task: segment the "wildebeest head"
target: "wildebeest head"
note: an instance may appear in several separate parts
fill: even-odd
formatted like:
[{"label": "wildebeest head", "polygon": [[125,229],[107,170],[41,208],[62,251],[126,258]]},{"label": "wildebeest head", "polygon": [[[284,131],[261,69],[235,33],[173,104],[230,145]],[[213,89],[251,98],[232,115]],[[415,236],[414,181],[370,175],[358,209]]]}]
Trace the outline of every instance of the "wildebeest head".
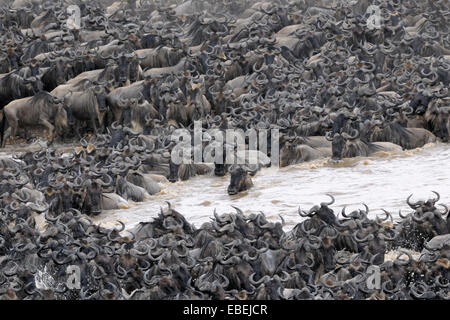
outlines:
[{"label": "wildebeest head", "polygon": [[420,94],[416,94],[410,102],[409,106],[413,109],[416,114],[423,114],[431,100],[431,97],[425,96],[424,95],[419,93]]},{"label": "wildebeest head", "polygon": [[107,110],[106,101],[107,89],[100,86],[96,86],[94,89],[95,96],[98,104],[98,108],[99,112],[104,112]]},{"label": "wildebeest head", "polygon": [[131,55],[129,54],[120,54],[117,61],[118,67],[118,71],[120,83],[125,83],[128,79],[129,81],[130,71],[130,61]]},{"label": "wildebeest head", "polygon": [[48,80],[44,80],[49,88],[46,90],[50,90],[57,86],[66,82],[66,80],[73,78],[73,73],[72,64],[59,57],[54,59],[50,57],[46,57],[52,64],[52,66],[46,74],[45,77]]},{"label": "wildebeest head", "polygon": [[447,142],[449,138],[450,124],[450,105],[447,99],[437,99],[430,103],[427,110],[425,114],[425,118],[431,131],[436,134],[437,137],[442,138],[443,142]]},{"label": "wildebeest head", "polygon": [[[332,160],[339,160],[345,157],[354,157],[364,155],[361,149],[360,143],[358,143],[359,139],[358,139],[360,134],[358,130],[352,130],[352,134],[351,136],[346,133],[339,134],[335,134],[332,140]],[[327,134],[327,139],[330,140],[330,136],[331,135]]]},{"label": "wildebeest head", "polygon": [[195,176],[196,172],[195,167],[193,164],[187,164],[183,163],[179,164],[175,164],[172,160],[170,160],[169,165],[169,178],[168,180],[173,183],[175,183],[179,179],[182,181],[188,180],[191,177]]},{"label": "wildebeest head", "polygon": [[347,118],[344,113],[340,113],[334,120],[333,122],[332,133],[333,135],[337,133],[340,133],[346,122]]},{"label": "wildebeest head", "polygon": [[293,163],[293,160],[295,160],[297,156],[296,151],[296,144],[295,144],[293,139],[290,139],[290,140],[283,143],[283,145],[280,150],[280,167],[285,167]]},{"label": "wildebeest head", "polygon": [[86,191],[85,197],[83,202],[83,206],[82,208],[84,213],[97,215],[101,213],[102,209],[102,188],[98,182],[94,180],[87,186]]},{"label": "wildebeest head", "polygon": [[160,36],[156,34],[147,34],[140,39],[140,44],[142,48],[155,48],[162,43],[162,41],[161,36]]},{"label": "wildebeest head", "polygon": [[29,94],[26,95],[32,95],[37,93],[43,90],[44,89],[44,85],[42,81],[41,81],[39,77],[32,77],[28,79],[24,79],[23,82],[25,86],[25,92]]},{"label": "wildebeest head", "polygon": [[251,179],[249,175],[249,171],[243,166],[234,166],[230,167],[230,172],[231,176],[230,179],[230,183],[227,190],[229,195],[234,195],[238,193],[249,189],[253,184]]},{"label": "wildebeest head", "polygon": [[335,201],[334,197],[330,194],[326,194],[331,198],[331,202],[324,202],[320,203],[320,206],[317,205],[310,209],[309,212],[302,215],[300,210],[299,208],[299,212],[300,216],[305,217],[307,216],[312,217],[315,215],[328,225],[337,225],[337,220],[333,210],[328,206],[332,205]]},{"label": "wildebeest head", "polygon": [[[346,142],[344,138],[341,134],[337,133],[332,137],[332,159],[335,160],[340,160],[342,157],[342,155]],[[327,136],[328,140],[330,136],[328,134]]]},{"label": "wildebeest head", "polygon": [[68,212],[73,206],[73,193],[70,187],[66,184],[64,184],[64,185],[59,192],[59,204],[61,212]]}]

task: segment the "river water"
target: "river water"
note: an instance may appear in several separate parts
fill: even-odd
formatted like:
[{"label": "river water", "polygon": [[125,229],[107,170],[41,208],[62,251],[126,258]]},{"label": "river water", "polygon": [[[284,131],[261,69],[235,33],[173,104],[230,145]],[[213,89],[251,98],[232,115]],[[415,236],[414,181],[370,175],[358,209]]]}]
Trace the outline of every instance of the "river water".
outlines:
[{"label": "river water", "polygon": [[430,191],[437,191],[441,196],[440,203],[450,204],[450,144],[429,144],[422,148],[406,151],[396,154],[383,153],[367,158],[359,158],[345,159],[339,163],[332,163],[329,158],[284,168],[265,168],[252,178],[255,187],[234,197],[227,194],[229,177],[199,176],[184,182],[161,184],[162,191],[149,201],[142,203],[130,203],[130,209],[107,211],[95,218],[95,222],[101,222],[103,226],[115,226],[118,219],[131,228],[140,222],[149,221],[159,213],[160,207],[167,208],[167,201],[197,227],[211,219],[215,209],[219,214],[235,212],[231,205],[241,208],[246,214],[264,212],[269,220],[279,221],[278,213],[286,220],[286,231],[303,219],[297,213],[299,206],[304,210],[308,210],[314,205],[329,201],[328,192],[336,198],[336,202],[330,206],[337,214],[346,205],[347,213],[355,209],[364,208],[361,203],[366,203],[370,209],[369,217],[373,217],[382,213],[381,208],[388,209],[396,219],[400,208],[403,213],[410,212],[405,199],[413,193],[412,201],[430,198],[436,196]]}]

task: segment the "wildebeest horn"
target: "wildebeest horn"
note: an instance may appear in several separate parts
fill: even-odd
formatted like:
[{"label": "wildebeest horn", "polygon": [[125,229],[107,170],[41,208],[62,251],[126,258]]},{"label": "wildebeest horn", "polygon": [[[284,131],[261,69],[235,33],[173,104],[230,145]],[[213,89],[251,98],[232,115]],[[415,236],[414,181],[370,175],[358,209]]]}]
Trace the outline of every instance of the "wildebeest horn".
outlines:
[{"label": "wildebeest horn", "polygon": [[420,205],[420,201],[413,203],[410,202],[410,198],[411,198],[413,194],[412,194],[408,196],[406,202],[407,200],[407,204],[413,209],[417,209]]},{"label": "wildebeest horn", "polygon": [[359,243],[361,243],[369,241],[373,239],[374,237],[374,235],[369,233],[367,236],[361,239],[359,238],[358,237],[357,232],[358,234],[358,230],[353,233],[352,238]]},{"label": "wildebeest horn", "polygon": [[350,136],[344,133],[343,136],[348,139],[350,140],[354,140],[358,138],[359,138],[360,133],[359,130],[355,129],[352,130],[352,135],[350,135]]},{"label": "wildebeest horn", "polygon": [[417,213],[419,212],[415,211],[417,212],[413,212],[411,216],[414,221],[420,223],[424,222],[425,220],[429,220],[433,218],[434,217],[434,213],[429,211],[424,213],[422,217],[418,216]]},{"label": "wildebeest horn", "polygon": [[444,204],[438,204],[438,206],[440,206],[444,208],[444,210],[440,212],[438,211],[442,216],[446,215],[449,211],[448,207]]},{"label": "wildebeest horn", "polygon": [[270,277],[267,275],[266,275],[259,280],[257,281],[254,280],[255,273],[252,273],[249,278],[250,283],[256,286],[257,286],[264,282],[264,283],[270,281]]},{"label": "wildebeest horn", "polygon": [[315,209],[314,214],[319,208],[316,206],[312,208],[309,213],[307,213],[303,211],[302,211],[300,207],[298,209],[298,213],[301,217],[305,218],[307,217],[311,217],[313,216],[312,212],[314,208]]},{"label": "wildebeest horn", "polygon": [[408,213],[406,216],[402,215],[401,210],[400,208],[399,211],[399,215],[402,219],[406,219],[409,215]]},{"label": "wildebeest horn", "polygon": [[47,211],[49,209],[49,205],[44,206],[40,207],[34,203],[30,202],[28,204],[27,202],[27,207],[28,207],[32,210],[38,213],[42,213]]},{"label": "wildebeest horn", "polygon": [[381,210],[384,211],[385,215],[385,217],[386,218],[382,219],[378,217],[377,218],[382,221],[386,221],[389,217],[392,223],[393,222],[393,218],[391,214],[392,213],[390,213],[384,209]]},{"label": "wildebeest horn", "polygon": [[335,202],[335,198],[330,194],[325,194],[331,198],[331,201],[329,203],[323,202],[319,205],[323,206],[327,206],[331,205]]},{"label": "wildebeest horn", "polygon": [[430,202],[436,203],[437,202],[440,200],[440,196],[438,192],[434,191],[431,191],[438,197],[435,199],[430,200]]}]

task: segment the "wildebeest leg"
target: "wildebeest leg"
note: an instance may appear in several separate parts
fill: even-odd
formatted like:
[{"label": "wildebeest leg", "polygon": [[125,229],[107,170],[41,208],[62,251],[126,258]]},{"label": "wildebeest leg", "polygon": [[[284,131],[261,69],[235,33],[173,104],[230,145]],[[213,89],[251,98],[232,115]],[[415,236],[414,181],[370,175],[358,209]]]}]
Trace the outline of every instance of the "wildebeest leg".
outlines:
[{"label": "wildebeest leg", "polygon": [[16,137],[18,125],[18,119],[14,119],[10,124],[11,130],[10,135],[13,140]]},{"label": "wildebeest leg", "polygon": [[122,117],[122,110],[120,108],[116,108],[112,110],[114,115],[114,121],[119,121],[119,123]]},{"label": "wildebeest leg", "polygon": [[91,117],[91,121],[94,135],[95,134],[97,134],[96,118],[95,117]]},{"label": "wildebeest leg", "polygon": [[82,123],[78,124],[78,119],[74,126],[75,132],[79,140],[80,139],[81,140],[82,136],[81,138],[80,129],[81,124]]},{"label": "wildebeest leg", "polygon": [[99,113],[98,117],[96,117],[99,126],[98,127],[99,132],[98,133],[102,134],[104,132],[105,126],[105,113],[103,112],[104,113]]},{"label": "wildebeest leg", "polygon": [[50,139],[50,143],[52,143],[54,139],[54,127],[51,123],[46,120],[41,120],[40,123],[45,126],[48,130]]},{"label": "wildebeest leg", "polygon": [[9,128],[5,130],[2,138],[2,143],[1,148],[4,148],[6,144],[6,140],[10,137],[11,133],[11,128]]},{"label": "wildebeest leg", "polygon": [[25,127],[24,130],[24,137],[27,142],[31,140],[33,137],[33,136]]}]

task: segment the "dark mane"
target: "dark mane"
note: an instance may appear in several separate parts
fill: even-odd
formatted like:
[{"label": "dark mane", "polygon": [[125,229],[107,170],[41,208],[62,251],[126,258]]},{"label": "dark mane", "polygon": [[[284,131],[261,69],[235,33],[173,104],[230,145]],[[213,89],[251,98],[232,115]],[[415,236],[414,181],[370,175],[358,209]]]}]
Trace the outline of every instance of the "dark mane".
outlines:
[{"label": "dark mane", "polygon": [[54,98],[51,94],[46,91],[40,91],[33,96],[30,101],[32,107],[44,105],[42,104],[53,104],[54,102]]},{"label": "dark mane", "polygon": [[23,78],[18,74],[19,70],[9,73],[1,78],[0,79],[0,96],[2,96],[0,101],[1,105],[5,105],[11,101],[15,99],[21,98],[24,94],[26,90],[24,89]]},{"label": "dark mane", "polygon": [[406,128],[397,123],[394,122],[389,125],[390,133],[391,137],[387,137],[385,138],[390,138],[390,140],[396,137],[397,137],[401,140],[399,141],[408,141],[409,137],[409,133]]},{"label": "dark mane", "polygon": [[10,81],[13,83],[9,83],[13,86],[12,87],[19,84],[22,79],[22,78],[19,74],[19,70],[14,70],[16,71],[11,72],[0,78],[0,80],[6,82],[4,83],[8,83]]}]

